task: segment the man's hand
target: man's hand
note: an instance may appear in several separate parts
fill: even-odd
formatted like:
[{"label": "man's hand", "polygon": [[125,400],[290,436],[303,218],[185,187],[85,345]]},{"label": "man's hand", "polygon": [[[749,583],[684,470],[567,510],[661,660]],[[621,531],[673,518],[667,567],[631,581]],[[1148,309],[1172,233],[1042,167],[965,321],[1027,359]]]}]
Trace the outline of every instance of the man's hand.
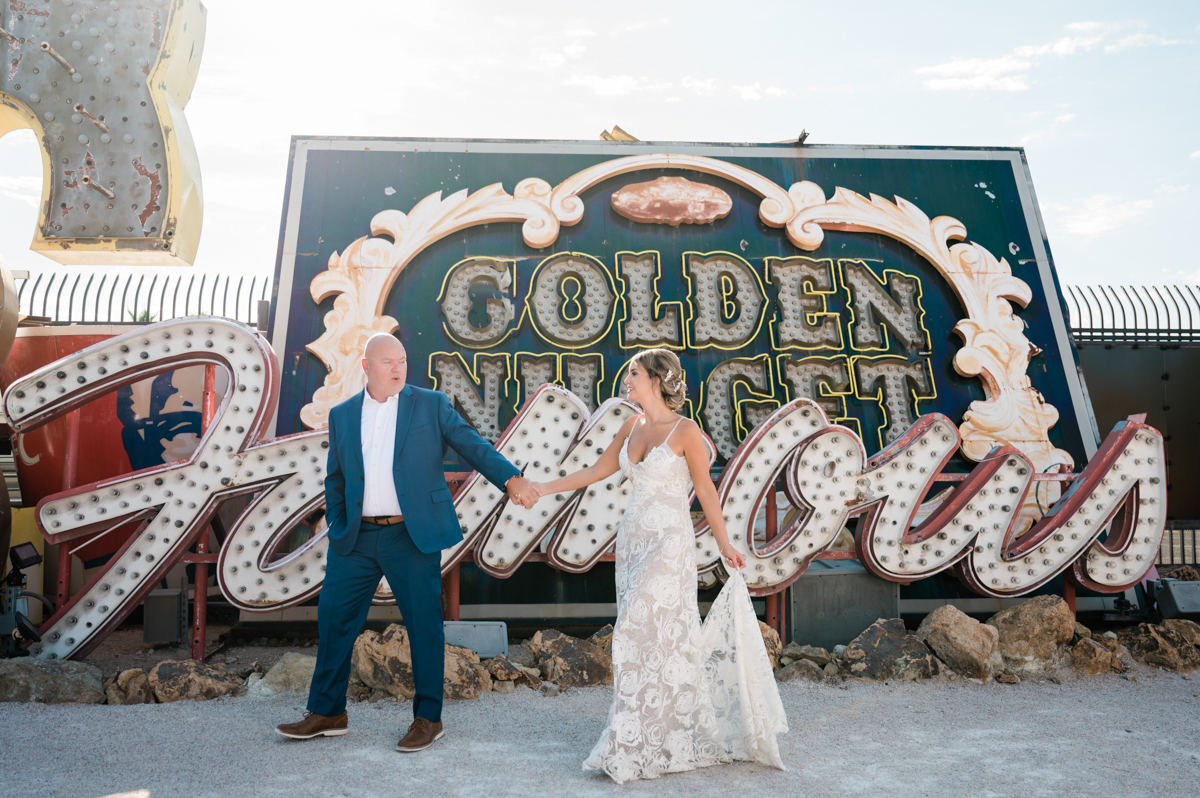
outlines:
[{"label": "man's hand", "polygon": [[506,486],[507,493],[512,501],[524,507],[529,508],[533,506],[540,497],[533,485],[529,480],[522,476],[518,475],[509,480]]}]

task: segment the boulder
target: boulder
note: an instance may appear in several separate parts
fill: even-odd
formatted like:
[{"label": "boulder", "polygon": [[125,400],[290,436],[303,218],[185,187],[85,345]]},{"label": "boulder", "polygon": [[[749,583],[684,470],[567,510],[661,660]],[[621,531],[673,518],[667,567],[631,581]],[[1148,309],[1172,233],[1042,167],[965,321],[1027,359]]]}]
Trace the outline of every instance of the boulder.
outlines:
[{"label": "boulder", "polygon": [[1076,622],[1074,628],[1074,636],[1084,639],[1089,639],[1093,636],[1091,630],[1079,622]]},{"label": "boulder", "polygon": [[492,691],[496,693],[505,694],[513,692],[515,688],[513,681],[494,681],[492,685]]},{"label": "boulder", "polygon": [[499,655],[483,663],[494,679],[493,690],[497,689],[498,685],[506,682],[512,684],[523,684],[535,690],[540,688],[542,681],[537,671],[513,662],[503,655]]},{"label": "boulder", "polygon": [[1111,672],[1112,668],[1113,653],[1104,646],[1092,639],[1082,637],[1071,650],[1073,658],[1073,666],[1081,675],[1092,676]]},{"label": "boulder", "polygon": [[80,662],[56,660],[41,661],[28,658],[0,660],[0,702],[83,703],[94,704],[103,703],[106,697],[102,672],[94,666]]},{"label": "boulder", "polygon": [[1190,671],[1200,667],[1200,652],[1180,633],[1165,627],[1142,623],[1134,627],[1127,627],[1118,633],[1119,642],[1125,646],[1135,660],[1174,671]]},{"label": "boulder", "polygon": [[1112,656],[1111,669],[1117,673],[1122,673],[1132,667],[1134,662],[1128,651],[1120,643],[1114,633],[1106,632],[1102,635],[1094,635],[1091,640],[1107,649]]},{"label": "boulder", "polygon": [[267,697],[284,694],[308,694],[316,663],[316,657],[289,652],[282,657],[264,676],[248,688],[248,693],[255,697]]},{"label": "boulder", "polygon": [[798,659],[774,672],[776,681],[782,683],[798,678],[808,681],[820,683],[826,681],[828,677],[821,667],[811,660],[803,659]]},{"label": "boulder", "polygon": [[227,672],[223,665],[206,665],[190,660],[168,660],[160,662],[151,670],[148,682],[158,702],[165,703],[183,700],[206,700],[235,693],[244,685],[238,675]]},{"label": "boulder", "polygon": [[478,699],[481,693],[492,690],[492,677],[488,670],[481,662],[477,654],[469,648],[446,644],[444,656],[444,694],[446,698],[459,699]]},{"label": "boulder", "polygon": [[[392,623],[381,633],[370,630],[364,631],[355,642],[352,657],[351,687],[357,681],[364,689],[355,689],[357,695],[369,689],[372,701],[379,690],[397,699],[412,699],[415,695],[409,637],[405,627]],[[444,694],[446,698],[473,699],[492,687],[492,676],[473,651],[467,648],[446,644],[444,652]]]},{"label": "boulder", "polygon": [[356,680],[371,691],[382,690],[398,698],[412,699],[415,695],[409,639],[406,628],[392,623],[381,633],[371,630],[363,631],[356,640],[352,651],[352,681]]},{"label": "boulder", "polygon": [[833,661],[834,657],[826,649],[807,645],[801,645],[791,642],[781,651],[781,664],[786,665],[800,659],[805,659],[823,667]]},{"label": "boulder", "polygon": [[1010,671],[1004,671],[996,675],[995,681],[1004,684],[1011,684],[1013,685],[1020,684],[1021,680],[1016,674]]},{"label": "boulder", "polygon": [[121,704],[144,704],[155,703],[154,691],[150,684],[148,675],[141,669],[129,669],[119,674],[114,686],[118,688],[122,695]]},{"label": "boulder", "polygon": [[766,624],[760,621],[759,626],[765,647],[773,670],[780,668],[780,659],[783,648],[779,634],[772,628]]},{"label": "boulder", "polygon": [[1061,647],[1073,639],[1076,619],[1061,596],[1045,595],[1035,597],[993,615],[986,623],[999,631],[999,648],[1006,669],[1019,673],[1033,673],[1057,667],[1061,658]]},{"label": "boulder", "polygon": [[526,646],[539,669],[542,678],[555,683],[561,688],[613,684],[612,657],[593,643],[568,636],[556,630],[544,630],[536,633]]},{"label": "boulder", "polygon": [[1179,566],[1159,568],[1159,575],[1163,578],[1169,578],[1184,581],[1200,581],[1200,574],[1195,567],[1187,565],[1179,565]]},{"label": "boulder", "polygon": [[1002,670],[1003,662],[999,649],[999,631],[995,627],[980,623],[951,605],[944,605],[925,617],[914,635],[931,648],[948,668],[958,673],[974,678],[986,680]]},{"label": "boulder", "polygon": [[1178,633],[1195,646],[1200,646],[1200,625],[1194,621],[1183,619],[1168,619],[1163,621],[1162,626]]},{"label": "boulder", "polygon": [[915,680],[933,677],[940,672],[938,661],[928,647],[915,636],[907,633],[902,620],[898,619],[879,619],[851,642],[842,653],[842,660],[848,667],[849,675],[854,678],[874,680]]},{"label": "boulder", "polygon": [[604,626],[590,637],[588,641],[604,650],[611,655],[613,634],[614,630],[612,624]]}]

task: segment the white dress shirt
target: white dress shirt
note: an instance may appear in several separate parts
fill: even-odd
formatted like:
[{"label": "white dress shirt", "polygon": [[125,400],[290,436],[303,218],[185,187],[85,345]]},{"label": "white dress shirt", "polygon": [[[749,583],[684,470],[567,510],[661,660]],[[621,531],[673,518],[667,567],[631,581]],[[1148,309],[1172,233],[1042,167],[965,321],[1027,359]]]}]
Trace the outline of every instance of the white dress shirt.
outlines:
[{"label": "white dress shirt", "polygon": [[362,516],[401,516],[401,511],[395,487],[393,467],[398,401],[398,395],[391,396],[383,402],[377,402],[364,390],[361,427],[361,436],[365,486],[362,510]]}]

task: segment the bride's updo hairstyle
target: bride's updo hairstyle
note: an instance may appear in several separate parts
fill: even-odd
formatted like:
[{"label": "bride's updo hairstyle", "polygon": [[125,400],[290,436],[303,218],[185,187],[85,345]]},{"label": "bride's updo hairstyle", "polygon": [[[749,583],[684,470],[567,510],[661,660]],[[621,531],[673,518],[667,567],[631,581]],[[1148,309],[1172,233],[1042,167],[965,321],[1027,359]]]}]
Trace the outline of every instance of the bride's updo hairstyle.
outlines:
[{"label": "bride's updo hairstyle", "polygon": [[678,356],[670,350],[659,348],[640,351],[631,359],[630,364],[637,363],[651,379],[659,378],[660,392],[668,408],[677,412],[683,407],[685,399],[685,376]]}]

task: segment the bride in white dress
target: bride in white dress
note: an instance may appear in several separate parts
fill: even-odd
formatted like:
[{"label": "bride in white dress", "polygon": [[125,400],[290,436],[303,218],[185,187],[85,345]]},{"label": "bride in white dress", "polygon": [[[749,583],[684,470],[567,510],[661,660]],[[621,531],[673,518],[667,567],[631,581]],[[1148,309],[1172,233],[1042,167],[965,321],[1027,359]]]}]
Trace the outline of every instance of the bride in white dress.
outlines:
[{"label": "bride in white dress", "polygon": [[[704,437],[696,423],[675,413],[684,403],[684,375],[677,356],[666,349],[643,350],[631,360],[625,382],[628,398],[639,405],[644,413],[626,421],[597,464],[547,483],[533,483],[538,497],[579,489],[623,470],[633,488],[616,539],[617,618],[613,636],[614,697],[606,728],[582,767],[602,770],[619,783],[738,760],[756,761],[783,769],[775,736],[787,730],[787,722],[745,582],[739,571],[745,560],[728,540],[716,491],[709,475],[709,458]],[[693,486],[731,575],[702,625],[698,611],[695,535],[687,501]]]}]

